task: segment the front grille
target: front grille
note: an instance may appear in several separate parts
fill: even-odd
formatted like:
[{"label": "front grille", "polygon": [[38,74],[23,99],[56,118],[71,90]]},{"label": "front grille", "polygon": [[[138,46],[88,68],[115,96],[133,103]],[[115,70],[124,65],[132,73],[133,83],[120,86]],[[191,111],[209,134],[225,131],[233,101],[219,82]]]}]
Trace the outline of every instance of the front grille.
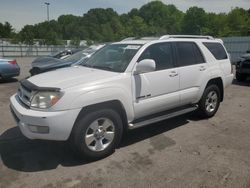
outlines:
[{"label": "front grille", "polygon": [[21,85],[20,86],[18,90],[17,94],[21,102],[25,104],[26,106],[30,106],[31,96],[31,91],[25,88]]}]

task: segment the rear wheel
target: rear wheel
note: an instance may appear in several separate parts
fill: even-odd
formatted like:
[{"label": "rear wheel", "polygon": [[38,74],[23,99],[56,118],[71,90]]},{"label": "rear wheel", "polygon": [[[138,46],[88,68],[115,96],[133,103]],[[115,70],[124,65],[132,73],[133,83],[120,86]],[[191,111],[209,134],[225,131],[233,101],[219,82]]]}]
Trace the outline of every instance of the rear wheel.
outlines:
[{"label": "rear wheel", "polygon": [[236,72],[236,77],[237,81],[242,82],[246,80],[247,78],[247,74],[243,74],[243,73]]},{"label": "rear wheel", "polygon": [[119,143],[121,139],[123,128],[121,119],[119,114],[115,111],[111,109],[104,109],[92,112],[91,112],[86,115],[79,120],[75,125],[74,129],[72,130],[71,145],[80,157],[85,158],[92,160],[96,160],[107,156],[114,152],[115,148]]},{"label": "rear wheel", "polygon": [[219,89],[217,85],[209,85],[205,90],[201,99],[198,105],[199,106],[198,110],[199,114],[200,115],[204,118],[209,118],[213,116],[214,116],[218,109],[220,104],[221,98],[221,94]]}]

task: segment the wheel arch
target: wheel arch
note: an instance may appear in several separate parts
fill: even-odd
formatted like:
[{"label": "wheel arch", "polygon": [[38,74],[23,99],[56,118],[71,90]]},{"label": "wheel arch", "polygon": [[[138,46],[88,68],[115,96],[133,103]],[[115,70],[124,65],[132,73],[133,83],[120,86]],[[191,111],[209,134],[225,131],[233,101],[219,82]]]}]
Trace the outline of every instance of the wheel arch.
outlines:
[{"label": "wheel arch", "polygon": [[213,85],[213,84],[218,86],[220,91],[221,97],[220,95],[221,98],[220,99],[221,103],[224,99],[224,90],[223,81],[221,77],[218,77],[210,79],[206,85],[206,87],[205,87],[206,89],[209,85]]},{"label": "wheel arch", "polygon": [[128,128],[128,124],[127,115],[124,107],[122,103],[118,100],[110,100],[112,101],[107,101],[95,104],[93,104],[83,107],[79,113],[75,121],[72,129],[71,132],[72,134],[72,131],[76,125],[77,123],[84,115],[97,110],[100,109],[112,109],[119,113],[120,116],[122,120],[124,130],[126,130]]}]

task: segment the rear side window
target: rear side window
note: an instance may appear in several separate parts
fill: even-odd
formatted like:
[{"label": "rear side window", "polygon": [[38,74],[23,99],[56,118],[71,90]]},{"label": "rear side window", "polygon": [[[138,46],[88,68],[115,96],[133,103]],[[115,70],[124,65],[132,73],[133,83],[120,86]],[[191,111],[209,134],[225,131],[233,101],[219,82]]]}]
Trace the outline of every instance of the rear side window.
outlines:
[{"label": "rear side window", "polygon": [[221,44],[219,43],[213,43],[206,42],[202,43],[207,47],[207,49],[212,53],[214,57],[218,60],[228,59],[227,54],[225,50]]},{"label": "rear side window", "polygon": [[176,44],[176,48],[177,52],[178,62],[179,66],[187,66],[196,64],[205,63],[205,61],[203,55],[202,55],[200,50],[195,43],[191,42],[177,42]]}]

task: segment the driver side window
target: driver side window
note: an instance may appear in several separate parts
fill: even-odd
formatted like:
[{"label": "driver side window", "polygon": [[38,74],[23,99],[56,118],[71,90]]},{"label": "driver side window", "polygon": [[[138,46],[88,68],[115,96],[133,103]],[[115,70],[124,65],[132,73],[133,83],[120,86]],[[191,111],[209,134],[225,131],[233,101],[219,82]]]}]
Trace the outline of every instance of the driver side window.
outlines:
[{"label": "driver side window", "polygon": [[156,71],[159,70],[169,69],[175,67],[174,65],[173,52],[171,43],[167,42],[169,43],[160,43],[154,44],[150,46],[146,49],[145,50],[139,58],[138,61],[139,63],[141,60],[148,59],[152,59],[155,61],[156,67]]}]

